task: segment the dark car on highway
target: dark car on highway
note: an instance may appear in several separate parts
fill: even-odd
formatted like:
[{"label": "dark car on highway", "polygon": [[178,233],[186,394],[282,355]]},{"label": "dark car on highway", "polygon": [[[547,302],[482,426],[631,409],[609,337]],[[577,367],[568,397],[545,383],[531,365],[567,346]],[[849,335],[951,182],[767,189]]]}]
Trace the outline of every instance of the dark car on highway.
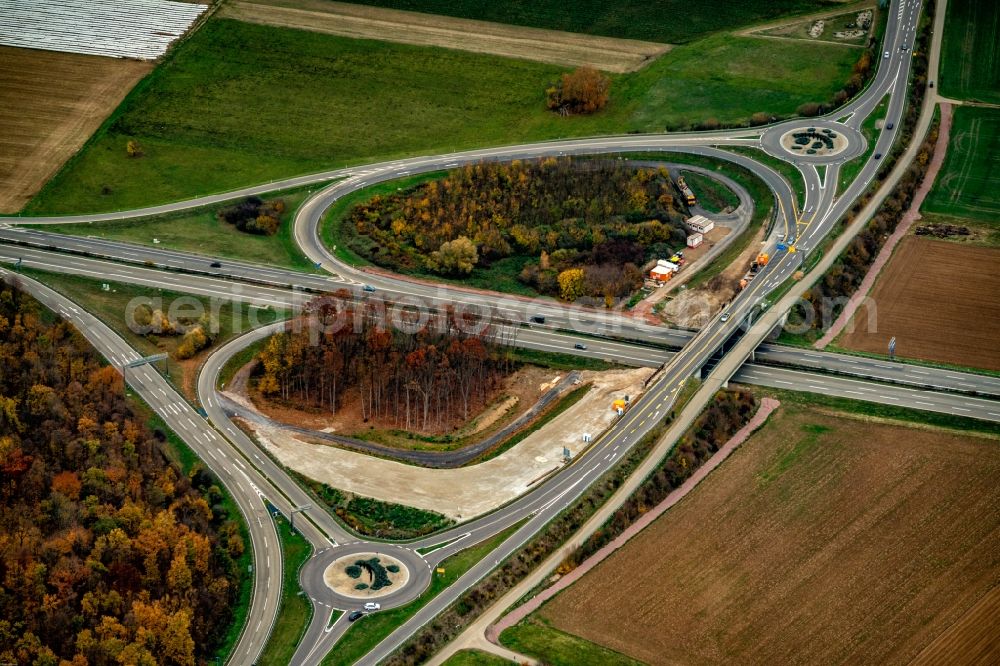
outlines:
[{"label": "dark car on highway", "polygon": [[348,615],[348,621],[353,622],[364,616],[364,612],[357,610]]},{"label": "dark car on highway", "polygon": [[586,350],[587,348],[585,344],[580,343],[576,343],[575,345],[574,343],[574,348],[578,350]]},{"label": "dark car on highway", "polygon": [[221,263],[217,261],[215,261],[210,264],[210,267],[215,268],[221,268]]}]

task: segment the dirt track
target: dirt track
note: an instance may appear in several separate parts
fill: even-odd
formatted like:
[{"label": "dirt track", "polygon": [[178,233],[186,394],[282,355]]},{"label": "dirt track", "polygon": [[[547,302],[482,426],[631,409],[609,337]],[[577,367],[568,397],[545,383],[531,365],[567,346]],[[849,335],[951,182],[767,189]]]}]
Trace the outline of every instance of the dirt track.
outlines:
[{"label": "dirt track", "polygon": [[89,137],[138,81],[153,68],[153,63],[37,50],[0,47],[0,213],[17,212]]},{"label": "dirt track", "polygon": [[963,616],[1000,578],[1000,448],[995,440],[855,420],[794,406],[780,408],[768,423],[681,503],[539,611],[554,626],[653,664],[759,663],[764,664],[845,663],[906,664]]},{"label": "dirt track", "polygon": [[996,325],[1000,320],[1000,249],[970,246],[909,235],[902,241],[870,293],[877,309],[876,331],[869,331],[867,306],[862,307],[854,318],[855,330],[841,335],[840,344],[846,348],[885,354],[890,337],[897,337],[896,354],[901,357],[920,359],[1000,371],[1000,347]]},{"label": "dirt track", "polygon": [[434,46],[537,61],[568,66],[590,65],[604,71],[621,73],[639,69],[670,49],[666,44],[585,35],[434,15],[318,0],[263,0],[257,3],[236,1],[225,5],[218,15],[248,22],[309,30],[354,38],[371,39],[427,46]]}]

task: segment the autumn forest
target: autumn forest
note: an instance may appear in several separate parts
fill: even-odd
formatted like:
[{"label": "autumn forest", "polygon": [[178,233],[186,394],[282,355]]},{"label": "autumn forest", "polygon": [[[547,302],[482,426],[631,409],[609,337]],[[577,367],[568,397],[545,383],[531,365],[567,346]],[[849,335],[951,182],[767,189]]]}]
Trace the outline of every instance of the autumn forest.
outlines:
[{"label": "autumn forest", "polygon": [[81,335],[11,283],[0,285],[0,352],[4,369],[0,376],[0,662],[19,664],[193,664],[211,658],[230,620],[243,569],[236,564],[245,547],[238,524],[228,517],[221,491],[210,474],[197,464],[187,476],[164,458],[164,434],[150,431],[127,403],[121,374],[103,363]]},{"label": "autumn forest", "polygon": [[642,283],[641,267],[648,259],[670,253],[668,248],[683,246],[686,236],[681,223],[688,211],[676,192],[667,169],[638,168],[616,160],[578,160],[547,158],[543,160],[503,163],[485,162],[454,170],[445,177],[390,195],[378,195],[351,208],[340,230],[351,249],[366,259],[395,271],[462,277],[511,257],[523,258],[517,279],[541,294],[556,295],[570,301],[586,298],[599,303],[625,297]]},{"label": "autumn forest", "polygon": [[413,332],[400,331],[398,327],[386,326],[379,320],[376,303],[355,301],[347,292],[314,300],[290,330],[272,336],[257,356],[256,387],[262,395],[298,404],[335,412],[346,401],[358,405],[363,419],[409,430],[433,431],[445,428],[457,420],[465,420],[492,398],[502,379],[514,369],[508,351],[512,327],[463,319],[460,326],[453,314],[444,313]]}]

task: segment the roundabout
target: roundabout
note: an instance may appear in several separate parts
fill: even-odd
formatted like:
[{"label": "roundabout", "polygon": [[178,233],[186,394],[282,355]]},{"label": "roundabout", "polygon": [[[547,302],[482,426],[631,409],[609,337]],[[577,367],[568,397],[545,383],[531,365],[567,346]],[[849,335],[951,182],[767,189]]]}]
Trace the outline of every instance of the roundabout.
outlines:
[{"label": "roundabout", "polygon": [[414,600],[428,587],[431,577],[430,566],[424,558],[409,548],[392,544],[358,541],[321,550],[302,567],[300,578],[304,589],[310,590],[316,602],[341,610],[358,608],[367,601],[378,601],[385,608],[398,606]]},{"label": "roundabout", "polygon": [[403,562],[391,556],[370,551],[343,556],[335,560],[327,566],[323,574],[324,582],[337,595],[354,599],[364,600],[379,599],[405,588],[410,578],[409,570]]},{"label": "roundabout", "polygon": [[760,144],[764,151],[775,157],[800,163],[819,165],[844,162],[863,154],[867,147],[867,142],[864,136],[856,129],[835,121],[823,119],[815,119],[807,124],[803,121],[787,122],[767,129],[761,135]]}]

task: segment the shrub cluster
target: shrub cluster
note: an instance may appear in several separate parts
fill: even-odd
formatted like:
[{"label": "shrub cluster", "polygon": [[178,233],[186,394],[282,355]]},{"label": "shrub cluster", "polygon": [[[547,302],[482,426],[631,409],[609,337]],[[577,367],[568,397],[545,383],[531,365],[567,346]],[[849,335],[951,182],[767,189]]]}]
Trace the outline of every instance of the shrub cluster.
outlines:
[{"label": "shrub cluster", "polygon": [[265,201],[255,196],[251,196],[233,205],[220,209],[217,214],[220,220],[233,225],[239,230],[247,233],[259,235],[273,235],[277,232],[285,209],[285,202],[281,198]]},{"label": "shrub cluster", "polygon": [[546,91],[547,108],[558,112],[563,115],[574,114],[590,114],[600,110],[606,106],[609,98],[610,79],[593,67],[582,66],[570,73],[564,73],[558,82],[549,86]]},{"label": "shrub cluster", "polygon": [[368,586],[372,590],[376,591],[392,585],[392,581],[389,578],[387,570],[381,563],[379,557],[375,557],[365,560],[357,560],[354,565],[368,572],[371,580]]},{"label": "shrub cluster", "polygon": [[213,331],[218,329],[207,315],[199,318],[179,316],[172,319],[159,308],[155,309],[144,303],[136,307],[132,315],[132,323],[136,326],[135,331],[139,335],[182,336],[181,341],[173,353],[174,357],[181,360],[191,358],[200,351],[210,346],[214,340]]}]

